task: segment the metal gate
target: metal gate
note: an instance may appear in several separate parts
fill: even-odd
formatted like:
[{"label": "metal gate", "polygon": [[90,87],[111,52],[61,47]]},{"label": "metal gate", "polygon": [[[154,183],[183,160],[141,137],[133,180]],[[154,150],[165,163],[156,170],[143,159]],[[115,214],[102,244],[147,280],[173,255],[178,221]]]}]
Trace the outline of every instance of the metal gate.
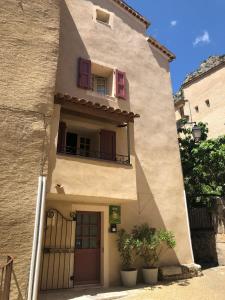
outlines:
[{"label": "metal gate", "polygon": [[49,209],[46,214],[45,227],[44,233],[43,248],[43,253],[41,273],[40,286],[41,290],[61,289],[72,288],[74,287],[74,263],[75,241],[76,213],[72,212],[70,215],[71,218],[67,218],[62,215],[58,210],[54,209]]}]

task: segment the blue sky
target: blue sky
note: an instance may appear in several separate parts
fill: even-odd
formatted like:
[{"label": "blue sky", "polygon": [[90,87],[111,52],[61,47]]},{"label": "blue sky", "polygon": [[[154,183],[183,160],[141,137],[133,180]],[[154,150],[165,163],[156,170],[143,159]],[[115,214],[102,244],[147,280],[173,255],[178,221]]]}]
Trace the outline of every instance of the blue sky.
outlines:
[{"label": "blue sky", "polygon": [[204,59],[211,55],[220,55],[225,54],[225,0],[151,0],[127,0],[126,2],[151,21],[151,25],[147,32],[154,37],[160,42],[170,49],[177,57],[175,61],[171,63],[171,74],[174,92],[178,90],[187,73],[194,71]]}]

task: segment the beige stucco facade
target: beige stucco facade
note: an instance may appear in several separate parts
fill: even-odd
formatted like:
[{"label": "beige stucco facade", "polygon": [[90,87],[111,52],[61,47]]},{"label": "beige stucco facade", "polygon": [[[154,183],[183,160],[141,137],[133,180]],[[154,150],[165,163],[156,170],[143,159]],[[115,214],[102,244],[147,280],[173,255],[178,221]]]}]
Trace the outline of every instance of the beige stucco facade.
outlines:
[{"label": "beige stucco facade", "polygon": [[[67,0],[62,2],[59,60],[56,85],[56,93],[66,94],[117,109],[132,111],[141,116],[130,124],[131,165],[123,165],[108,161],[61,154],[56,154],[58,125],[60,120],[66,122],[67,127],[82,128],[88,128],[93,131],[101,128],[117,131],[117,151],[126,156],[127,151],[126,128],[120,128],[108,121],[94,120],[90,117],[79,117],[73,116],[72,112],[76,110],[75,104],[55,104],[54,120],[51,129],[51,142],[48,184],[47,192],[47,207],[56,209],[63,213],[68,219],[72,211],[96,211],[101,212],[103,222],[101,223],[103,235],[101,243],[101,284],[106,286],[119,284],[121,263],[116,244],[117,235],[109,232],[110,226],[108,222],[109,205],[116,204],[121,206],[121,224],[117,227],[129,230],[135,225],[147,222],[153,227],[165,228],[174,232],[177,243],[176,248],[167,252],[160,260],[160,265],[172,265],[193,263],[193,259],[189,233],[183,183],[177,138],[168,57],[148,42],[145,34],[146,26],[141,22],[113,1],[94,0],[76,1]],[[85,90],[77,87],[78,71],[78,61],[80,57],[91,60],[92,66],[96,71],[96,65],[104,68],[105,72],[111,71],[113,75],[117,69],[126,73],[128,97],[125,101],[114,96],[114,80],[109,96],[101,96],[91,90]],[[95,21],[96,9],[100,9],[110,14],[110,25]],[[65,115],[65,110],[71,114]]]},{"label": "beige stucco facade", "polygon": [[[1,97],[0,102],[0,136],[1,142],[0,157],[1,173],[0,178],[1,182],[0,211],[0,254],[1,266],[6,255],[11,255],[14,259],[14,271],[15,277],[12,277],[12,288],[9,299],[18,299],[21,292],[22,299],[26,299],[33,239],[35,212],[38,183],[38,177],[41,173],[42,168],[47,169],[46,155],[48,154],[47,149],[43,142],[48,139],[46,130],[48,131],[53,107],[56,70],[58,53],[59,6],[57,1],[17,1],[7,0],[1,2],[0,13],[0,37],[1,41],[0,56],[1,65],[0,84]],[[14,283],[16,278],[18,286]]]},{"label": "beige stucco facade", "polygon": [[[131,230],[133,226],[146,222],[153,227],[162,228],[173,231],[177,242],[175,249],[168,251],[160,260],[159,265],[173,265],[193,263],[193,259],[188,225],[183,182],[176,131],[169,65],[170,55],[159,46],[155,40],[150,42],[145,34],[146,30],[146,22],[140,17],[121,6],[118,1],[92,0],[71,0],[61,1],[61,19],[59,25],[59,7],[57,1],[42,1],[35,3],[6,1],[1,11],[2,19],[0,56],[3,62],[3,75],[0,79],[1,97],[0,103],[1,117],[2,165],[5,171],[1,173],[1,196],[0,249],[2,255],[11,254],[15,259],[14,270],[22,296],[26,299],[31,257],[38,181],[38,175],[47,175],[46,211],[51,208],[56,209],[65,217],[69,219],[72,211],[98,212],[100,216],[100,283],[105,287],[119,284],[121,263],[116,244],[117,235],[109,232],[109,206],[113,204],[121,206],[121,224],[117,227]],[[68,130],[75,130],[80,138],[85,134],[96,146],[90,150],[96,152],[99,147],[99,132],[103,130],[114,131],[116,138],[116,153],[123,157],[131,156],[128,164],[89,157],[57,153],[59,121],[66,123]],[[95,75],[108,77],[108,95],[104,96],[90,90],[77,87],[78,75],[78,61],[79,57],[91,60],[92,68]],[[67,273],[70,288],[72,285],[76,261],[72,259],[61,273],[61,253],[46,253],[51,259],[51,272],[57,275],[57,281],[62,282],[63,273]],[[126,73],[126,83],[127,97],[122,99],[115,96],[116,84],[115,77],[116,69]],[[78,113],[77,103],[54,103],[54,93],[61,93],[89,101]],[[96,10],[104,11],[110,18],[109,25],[96,21]],[[130,119],[129,128],[121,126],[121,120],[126,119],[129,112],[133,112],[141,118]],[[52,218],[51,225],[55,234],[55,241],[61,245],[57,240],[56,230],[58,219]],[[93,103],[100,107],[98,114],[87,113]],[[40,281],[49,282],[55,279],[45,272]],[[18,296],[18,289],[13,282],[12,299]],[[71,242],[75,243],[75,227],[70,230]],[[44,237],[50,238],[48,229],[50,225],[46,222]],[[67,227],[61,227],[61,235],[68,234]],[[58,52],[58,30],[60,26],[59,53]],[[49,268],[42,257],[43,268]],[[104,115],[106,109],[109,119]],[[115,116],[110,118],[110,112]]]},{"label": "beige stucco facade", "polygon": [[225,77],[225,67],[223,63],[220,67],[207,73],[199,78],[188,83],[182,88],[185,102],[181,104],[175,104],[176,118],[178,121],[181,117],[180,108],[183,107],[184,115],[189,116],[189,120],[195,122],[203,122],[208,124],[209,131],[208,138],[215,138],[225,134],[225,105],[224,101],[225,97],[224,83]]}]

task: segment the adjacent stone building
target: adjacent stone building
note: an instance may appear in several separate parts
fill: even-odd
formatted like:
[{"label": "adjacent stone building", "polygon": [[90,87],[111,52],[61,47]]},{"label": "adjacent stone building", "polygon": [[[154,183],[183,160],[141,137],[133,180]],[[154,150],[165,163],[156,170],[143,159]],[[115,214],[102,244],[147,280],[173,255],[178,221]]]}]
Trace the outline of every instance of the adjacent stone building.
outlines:
[{"label": "adjacent stone building", "polygon": [[192,73],[188,74],[183,83],[179,92],[174,96],[175,104],[176,118],[178,122],[182,118],[186,118],[190,121],[197,122],[202,121],[200,122],[208,123],[209,133],[209,137],[216,137],[225,134],[225,91],[224,87],[225,77],[225,54],[220,56],[211,56],[201,64],[197,70]]},{"label": "adjacent stone building", "polygon": [[12,291],[9,299],[19,299],[19,294],[26,299],[32,249],[37,192],[39,175],[45,173],[47,169],[48,141],[48,132],[53,110],[56,72],[58,53],[59,19],[59,5],[57,0],[22,1],[6,0],[1,2],[0,13],[0,38],[1,42],[0,53],[1,68],[0,73],[0,138],[1,142],[0,153],[0,162],[1,170],[0,179],[1,183],[0,208],[0,255],[2,260],[6,255],[12,255],[14,259],[14,271],[18,284],[17,288],[15,284],[15,278],[12,279]]}]

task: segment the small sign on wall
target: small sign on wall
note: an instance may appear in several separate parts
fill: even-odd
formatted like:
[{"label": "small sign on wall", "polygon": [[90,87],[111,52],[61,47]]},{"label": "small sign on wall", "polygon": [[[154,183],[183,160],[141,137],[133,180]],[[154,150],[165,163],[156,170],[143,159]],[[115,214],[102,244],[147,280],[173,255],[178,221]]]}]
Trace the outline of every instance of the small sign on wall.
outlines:
[{"label": "small sign on wall", "polygon": [[109,223],[112,224],[121,224],[121,208],[120,206],[110,205],[109,208]]}]

